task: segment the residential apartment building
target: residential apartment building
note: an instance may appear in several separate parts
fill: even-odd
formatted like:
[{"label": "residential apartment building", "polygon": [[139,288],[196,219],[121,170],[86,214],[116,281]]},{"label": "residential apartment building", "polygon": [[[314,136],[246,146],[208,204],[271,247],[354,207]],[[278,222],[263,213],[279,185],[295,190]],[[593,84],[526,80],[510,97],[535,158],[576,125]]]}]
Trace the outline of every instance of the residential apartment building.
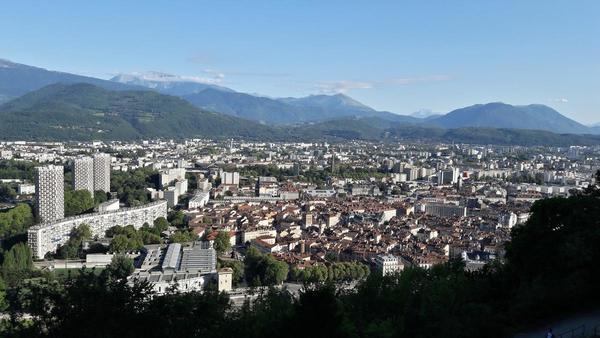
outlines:
[{"label": "residential apartment building", "polygon": [[77,157],[73,162],[73,186],[74,190],[88,190],[93,197],[95,187],[94,186],[94,160],[89,157]]},{"label": "residential apartment building", "polygon": [[64,218],[64,170],[63,166],[50,165],[43,167],[36,167],[35,186],[36,193],[35,197],[35,207],[37,219],[41,222],[50,222]]},{"label": "residential apartment building", "polygon": [[94,155],[93,160],[93,168],[94,190],[97,191],[110,192],[110,179],[111,161],[111,157],[107,154],[100,153]]},{"label": "residential apartment building", "polygon": [[115,211],[102,212],[86,214],[52,221],[48,221],[31,227],[28,231],[28,244],[32,250],[34,258],[41,259],[48,253],[55,253],[58,247],[68,241],[72,229],[82,224],[88,224],[93,236],[104,237],[106,230],[114,226],[133,225],[136,229],[142,227],[144,223],[152,224],[155,219],[159,217],[167,217],[167,202],[163,200],[136,207],[120,209]]}]

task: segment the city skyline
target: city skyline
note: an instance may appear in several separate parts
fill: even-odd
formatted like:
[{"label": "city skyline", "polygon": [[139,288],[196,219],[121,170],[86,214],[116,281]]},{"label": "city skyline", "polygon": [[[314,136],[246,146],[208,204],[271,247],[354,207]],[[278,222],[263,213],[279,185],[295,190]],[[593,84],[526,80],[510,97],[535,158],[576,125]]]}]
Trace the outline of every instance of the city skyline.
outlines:
[{"label": "city skyline", "polygon": [[[50,69],[105,78],[121,73],[160,71],[232,88],[238,91],[280,97],[327,93],[344,93],[376,109],[407,115],[424,108],[444,113],[453,109],[473,104],[499,101],[514,104],[539,103],[549,105],[569,117],[586,124],[598,123],[597,114],[600,102],[594,92],[598,87],[597,80],[600,70],[595,59],[600,49],[596,37],[600,31],[600,25],[594,17],[599,8],[598,2],[556,3],[528,2],[489,2],[475,6],[467,3],[437,4],[414,4],[383,2],[373,6],[357,3],[327,2],[240,4],[179,3],[167,8],[163,6],[109,3],[101,5],[61,2],[49,4],[7,4],[0,18],[0,26],[5,33],[0,40],[5,47],[0,57],[16,62],[35,65]],[[28,23],[27,29],[21,29],[23,21]],[[64,13],[78,13],[77,18]]]}]

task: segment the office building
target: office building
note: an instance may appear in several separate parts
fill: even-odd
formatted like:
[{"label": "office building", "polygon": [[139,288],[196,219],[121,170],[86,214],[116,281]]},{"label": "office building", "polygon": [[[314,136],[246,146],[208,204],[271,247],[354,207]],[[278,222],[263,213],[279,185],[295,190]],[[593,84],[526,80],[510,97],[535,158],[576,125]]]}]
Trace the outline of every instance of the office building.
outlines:
[{"label": "office building", "polygon": [[50,165],[43,167],[36,167],[36,173],[35,188],[36,194],[35,203],[35,207],[37,219],[41,222],[50,222],[64,218],[64,170],[63,166]]}]

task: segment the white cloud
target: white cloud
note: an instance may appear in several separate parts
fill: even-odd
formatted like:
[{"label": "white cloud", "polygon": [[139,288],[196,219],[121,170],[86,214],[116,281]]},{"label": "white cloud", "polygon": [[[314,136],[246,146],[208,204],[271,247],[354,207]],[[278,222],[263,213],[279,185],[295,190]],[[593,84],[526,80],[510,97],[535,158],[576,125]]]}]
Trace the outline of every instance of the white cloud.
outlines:
[{"label": "white cloud", "polygon": [[566,98],[555,98],[550,100],[553,102],[558,103],[567,103],[570,101]]},{"label": "white cloud", "polygon": [[373,87],[373,83],[368,82],[350,81],[342,80],[340,81],[325,81],[317,83],[316,86],[320,93],[327,94],[331,94],[344,93],[350,90],[355,89],[369,89]]},{"label": "white cloud", "polygon": [[117,81],[124,82],[131,82],[137,80],[157,82],[193,82],[205,84],[221,84],[226,76],[220,72],[208,69],[203,71],[203,76],[198,76],[176,75],[156,71],[140,72],[134,72],[126,74],[119,74],[117,77]]},{"label": "white cloud", "polygon": [[344,93],[350,90],[359,89],[369,89],[377,87],[392,86],[403,86],[424,83],[447,81],[452,78],[448,75],[441,74],[437,75],[414,77],[393,78],[380,81],[349,81],[345,80],[333,81],[326,81],[318,82],[316,86],[322,94],[327,94]]},{"label": "white cloud", "polygon": [[437,82],[450,80],[452,78],[448,75],[440,74],[436,75],[417,77],[395,78],[388,81],[389,83],[399,85],[407,85],[420,83]]}]

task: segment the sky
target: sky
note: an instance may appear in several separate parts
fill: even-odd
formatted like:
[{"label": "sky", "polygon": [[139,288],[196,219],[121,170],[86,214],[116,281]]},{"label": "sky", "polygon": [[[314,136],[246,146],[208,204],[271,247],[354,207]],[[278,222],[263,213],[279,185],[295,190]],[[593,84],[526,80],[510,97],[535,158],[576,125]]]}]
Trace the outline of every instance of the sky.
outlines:
[{"label": "sky", "polygon": [[512,104],[545,104],[582,123],[600,123],[600,0],[461,1],[331,1],[273,1],[65,1],[48,1],[5,1],[0,7],[0,58],[35,66],[103,78],[109,78],[119,73],[158,71],[185,76],[193,76],[243,92],[278,97],[344,93],[376,109],[406,114],[425,109],[442,113],[473,104],[499,101]]}]

